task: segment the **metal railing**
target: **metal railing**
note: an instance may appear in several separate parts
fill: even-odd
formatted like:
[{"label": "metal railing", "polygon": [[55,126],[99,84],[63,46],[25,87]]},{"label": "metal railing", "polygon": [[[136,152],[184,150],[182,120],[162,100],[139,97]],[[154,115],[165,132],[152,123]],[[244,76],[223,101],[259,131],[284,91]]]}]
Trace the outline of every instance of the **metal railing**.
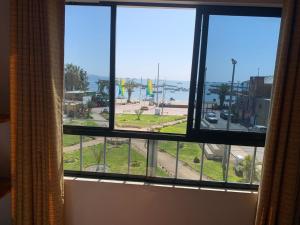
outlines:
[{"label": "metal railing", "polygon": [[[208,162],[205,151],[210,148],[210,144],[198,143],[200,151],[198,156],[199,162],[192,162],[200,169],[194,169],[191,163],[185,161],[181,154],[184,151],[189,151],[186,149],[181,149],[181,144],[184,144],[188,142],[143,139],[144,146],[141,146],[141,139],[106,137],[100,137],[104,140],[93,146],[99,147],[101,142],[101,147],[103,150],[103,159],[102,161],[103,171],[99,172],[88,170],[86,170],[84,161],[85,147],[84,136],[80,135],[79,152],[79,171],[65,171],[65,175],[88,177],[94,177],[101,178],[101,177],[127,180],[150,181],[155,183],[157,178],[160,183],[183,185],[216,187],[227,187],[231,188],[256,190],[259,186],[255,184],[257,147],[253,147],[254,149],[251,161],[250,171],[243,171],[250,174],[250,179],[237,183],[231,182],[229,175],[229,171],[235,168],[239,162],[235,162],[235,156],[231,154],[231,146],[224,146],[224,148],[228,147],[228,151],[224,151],[226,164],[225,171],[223,167],[223,173],[226,172],[222,179],[216,179],[210,176],[205,164]],[[114,173],[109,169],[111,165],[107,162],[107,155],[109,140],[113,143],[117,142],[118,138],[122,143],[128,145],[127,164],[127,169],[120,172]],[[137,176],[132,173],[132,158],[133,150],[145,157],[145,174]],[[171,154],[165,151],[161,151],[159,147],[159,142],[164,142],[173,143],[173,148],[176,146],[175,154]],[[193,174],[197,173],[199,178],[191,177],[181,171],[182,169],[189,170]],[[167,174],[165,178],[159,177],[157,170],[163,171]],[[163,156],[166,156],[174,162],[166,162],[166,159],[162,159]],[[139,152],[136,149],[139,144],[140,146]],[[222,162],[218,161],[221,169]],[[210,170],[211,173],[216,172]],[[174,168],[170,168],[174,165]]]}]

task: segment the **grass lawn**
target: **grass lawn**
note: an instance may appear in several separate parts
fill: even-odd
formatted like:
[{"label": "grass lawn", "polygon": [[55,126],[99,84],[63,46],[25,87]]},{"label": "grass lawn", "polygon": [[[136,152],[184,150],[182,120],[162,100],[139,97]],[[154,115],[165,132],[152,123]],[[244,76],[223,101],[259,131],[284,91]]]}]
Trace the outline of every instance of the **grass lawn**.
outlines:
[{"label": "grass lawn", "polygon": [[136,115],[134,114],[116,114],[116,125],[120,127],[124,127],[141,128],[148,128],[152,126],[153,125],[158,125],[164,123],[178,120],[187,118],[185,117],[187,116],[182,116],[172,115],[168,116],[150,115],[141,115],[140,120],[138,120]]},{"label": "grass lawn", "polygon": [[[64,134],[63,137],[63,147],[66,147],[78,144],[80,143],[80,136],[78,135],[72,135]],[[84,136],[83,137],[83,142],[89,141],[94,139],[92,137]]]},{"label": "grass lawn", "polygon": [[90,119],[73,119],[69,122],[65,122],[64,125],[84,126],[97,126],[97,123],[94,121]]},{"label": "grass lawn", "polygon": [[185,134],[186,134],[187,123],[186,122],[182,122],[172,126],[168,126],[161,129],[160,128],[160,132],[167,133]]},{"label": "grass lawn", "polygon": [[[115,173],[119,173],[126,174],[128,166],[128,145],[126,144],[117,145],[113,145],[107,144],[106,161],[107,166],[108,164],[108,172]],[[98,144],[98,145],[87,147],[83,149],[83,169],[93,165],[97,165],[97,161],[96,159],[99,154],[99,150],[101,150],[101,160],[100,164],[103,164],[103,144]],[[136,150],[132,148],[131,151],[131,161],[130,174],[139,175],[146,175],[146,159],[143,155],[139,154]],[[64,170],[80,170],[79,151],[74,151],[72,152],[64,153]],[[159,168],[155,171],[157,172],[157,176],[168,176],[168,174]]]},{"label": "grass lawn", "polygon": [[[80,143],[80,136],[78,135],[72,135],[64,134],[63,137],[63,147],[66,147],[78,144]],[[65,125],[71,125],[88,126],[97,126],[97,125],[94,121],[88,120],[81,120],[75,119],[69,122],[70,123],[65,123]],[[83,142],[89,141],[94,139],[91,137],[83,136]]]},{"label": "grass lawn", "polygon": [[[196,156],[199,159],[201,159],[202,151],[199,145],[200,144],[195,143],[181,142],[180,145],[179,156],[179,160],[180,160],[188,165],[197,171],[200,172],[200,163],[195,163],[194,160]],[[207,160],[204,155],[203,171],[203,175],[204,175],[209,178],[218,181],[223,181],[222,164],[220,161],[208,160]],[[160,151],[162,151],[166,152],[175,157],[176,157],[176,155],[177,143],[173,141],[160,141],[159,143],[159,147]],[[235,175],[234,171],[233,166],[234,165],[230,164],[229,171],[229,180],[232,182],[241,182],[242,178]]]}]

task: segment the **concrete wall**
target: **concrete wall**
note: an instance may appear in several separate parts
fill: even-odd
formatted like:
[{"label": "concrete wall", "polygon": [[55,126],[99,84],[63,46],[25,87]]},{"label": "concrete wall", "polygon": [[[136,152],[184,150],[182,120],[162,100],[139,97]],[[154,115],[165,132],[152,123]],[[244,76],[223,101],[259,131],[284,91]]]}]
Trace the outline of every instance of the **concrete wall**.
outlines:
[{"label": "concrete wall", "polygon": [[68,180],[65,181],[65,215],[66,225],[80,225],[84,224],[95,225],[101,224],[110,225],[202,225],[252,225],[254,220],[257,198],[257,194],[253,193],[230,192],[210,190],[188,189],[169,187],[117,183],[93,181]]}]

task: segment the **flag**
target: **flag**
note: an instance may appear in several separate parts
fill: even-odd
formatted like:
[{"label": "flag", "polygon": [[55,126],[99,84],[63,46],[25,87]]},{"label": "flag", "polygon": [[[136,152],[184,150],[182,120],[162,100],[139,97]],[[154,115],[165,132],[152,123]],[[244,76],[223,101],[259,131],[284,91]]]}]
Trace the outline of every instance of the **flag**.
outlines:
[{"label": "flag", "polygon": [[153,96],[153,89],[152,80],[150,79],[147,80],[147,84],[146,95],[149,96]]},{"label": "flag", "polygon": [[119,96],[124,96],[125,90],[125,80],[123,79],[121,79],[118,87],[119,91],[118,95],[119,93]]}]

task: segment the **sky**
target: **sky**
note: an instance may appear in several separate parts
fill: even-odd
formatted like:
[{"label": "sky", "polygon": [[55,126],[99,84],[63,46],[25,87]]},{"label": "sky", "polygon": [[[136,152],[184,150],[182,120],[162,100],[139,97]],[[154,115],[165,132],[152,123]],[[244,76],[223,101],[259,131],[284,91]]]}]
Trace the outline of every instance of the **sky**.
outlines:
[{"label": "sky", "polygon": [[[155,79],[157,75],[157,64],[160,63],[160,78],[168,80],[190,80],[195,22],[195,9],[187,9],[137,8],[127,7],[117,7],[116,55],[116,77],[144,79],[150,78]],[[235,58],[238,62],[236,68],[235,81],[243,81],[248,80],[250,76],[257,75],[259,69],[261,76],[274,74],[274,69],[280,24],[280,18],[245,17],[227,16],[210,16],[206,64],[207,70],[206,81],[224,82],[231,80],[232,67],[231,58]],[[110,39],[110,9],[106,7],[76,6],[66,6],[65,41],[65,63],[72,63],[80,66],[90,74],[109,77]]]}]

